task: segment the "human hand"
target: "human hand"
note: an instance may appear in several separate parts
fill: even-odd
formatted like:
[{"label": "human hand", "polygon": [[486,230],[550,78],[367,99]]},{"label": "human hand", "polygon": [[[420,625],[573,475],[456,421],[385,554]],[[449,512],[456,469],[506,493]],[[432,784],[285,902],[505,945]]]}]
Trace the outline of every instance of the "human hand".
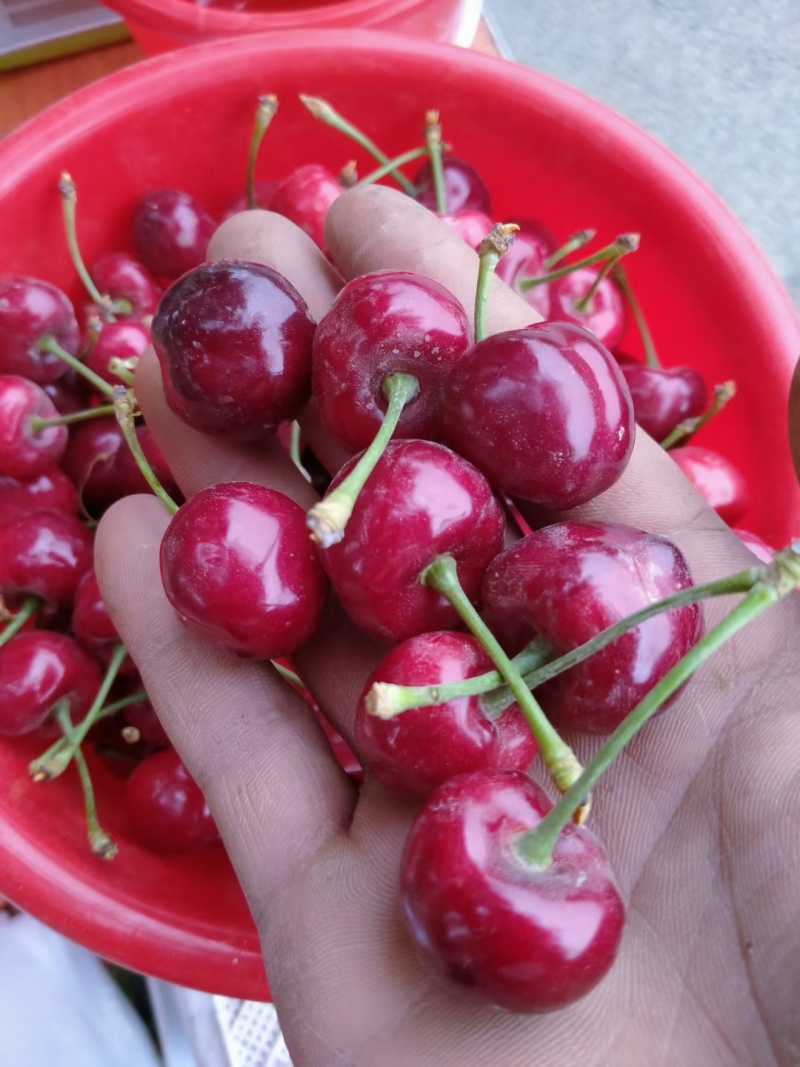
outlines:
[{"label": "human hand", "polygon": [[[799,716],[800,671],[793,648],[800,621],[796,597],[778,606],[718,653],[663,716],[651,721],[596,789],[591,827],[603,841],[629,911],[620,954],[608,977],[583,1001],[541,1018],[514,1015],[483,1004],[456,986],[433,977],[418,963],[400,915],[399,868],[404,842],[417,805],[393,798],[368,777],[360,790],[342,773],[308,707],[269,666],[231,658],[183,628],[166,599],[159,578],[158,547],[169,517],[156,499],[135,497],[122,499],[105,515],[97,535],[97,569],[104,597],[174,744],[206,795],[259,928],[276,1006],[296,1067],[354,1064],[364,1067],[503,1065],[640,1067],[653,1061],[691,1065],[797,1063],[800,1059],[798,900],[794,875],[800,868]],[[429,213],[401,194],[375,187],[346,193],[330,209],[327,240],[345,279],[379,268],[412,268],[443,282],[470,312],[477,268],[476,256]],[[612,519],[670,536],[685,554],[699,583],[753,564],[749,552],[695,493],[666,454],[641,433],[628,469],[616,486],[569,517]],[[219,481],[246,480],[271,485],[309,507],[314,494],[276,443],[247,447],[198,434],[177,420],[166,406],[153,353],[141,362],[135,385],[142,410],[186,495]],[[222,225],[209,250],[213,258],[247,258],[269,263],[293,281],[319,319],[336,294],[336,274],[306,237],[278,215],[241,215]],[[333,611],[317,637],[294,658],[329,721],[349,740],[362,684],[383,650]],[[532,310],[498,283],[491,297],[490,332],[530,323]],[[304,428],[316,454],[332,469],[344,458],[311,417]],[[590,738],[574,738],[579,757],[586,758],[596,745]],[[710,626],[726,607],[714,601],[704,609]]]}]

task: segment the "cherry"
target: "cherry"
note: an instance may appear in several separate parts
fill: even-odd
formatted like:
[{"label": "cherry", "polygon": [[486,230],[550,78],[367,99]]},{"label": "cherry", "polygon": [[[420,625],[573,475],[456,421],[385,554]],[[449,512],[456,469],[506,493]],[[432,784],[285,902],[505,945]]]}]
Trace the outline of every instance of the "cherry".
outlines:
[{"label": "cherry", "polygon": [[307,234],[327,256],[328,250],[324,235],[324,225],[328,210],[333,202],[343,191],[340,181],[328,168],[318,164],[309,164],[295,169],[280,183],[273,194],[270,210],[288,218]]},{"label": "cherry", "polygon": [[42,384],[42,388],[54,405],[59,415],[70,415],[86,409],[87,405],[85,380],[72,369],[67,369],[65,374],[56,381]]},{"label": "cherry", "polygon": [[496,489],[550,508],[567,509],[587,501],[614,484],[626,466],[633,447],[635,427],[630,396],[618,365],[599,341],[589,332],[571,323],[547,322],[488,337],[469,350],[449,377],[444,390],[444,441],[482,470]]},{"label": "cherry", "polygon": [[624,336],[627,328],[627,314],[625,301],[615,279],[607,276],[602,279],[584,311],[579,306],[597,279],[598,271],[586,266],[548,283],[550,306],[548,318],[558,321],[571,322],[586,329],[595,335],[605,347],[612,351],[617,348]]},{"label": "cherry", "polygon": [[[71,431],[69,443],[62,465],[76,486],[83,506],[92,516],[97,517],[115,501],[126,495],[150,491],[147,483],[129,449],[115,418],[102,417],[75,426]],[[148,461],[153,468],[159,480],[173,496],[179,491],[148,427],[141,425],[136,428],[136,434]]]},{"label": "cherry", "polygon": [[730,525],[735,524],[747,511],[750,505],[749,491],[743,476],[731,462],[719,453],[698,445],[688,445],[672,449],[668,453],[707,503]]},{"label": "cherry", "polygon": [[37,511],[54,509],[75,515],[78,510],[78,496],[74,485],[66,473],[54,465],[33,478],[18,479],[8,476],[0,475],[0,526],[26,515]]},{"label": "cherry", "polygon": [[90,349],[85,359],[85,364],[105,381],[114,386],[120,385],[120,377],[109,370],[109,362],[113,359],[121,360],[138,359],[150,343],[150,330],[140,322],[132,321],[109,322],[102,326],[95,342]]},{"label": "cherry", "polygon": [[439,217],[471,247],[475,250],[492,228],[493,223],[490,217],[481,211],[467,209],[458,212],[441,214]]},{"label": "cherry", "polygon": [[0,377],[0,474],[23,478],[35,477],[60,460],[67,446],[68,430],[62,425],[36,429],[36,420],[58,419],[59,413],[50,399],[40,386],[25,378],[9,375]]},{"label": "cherry", "polygon": [[[255,182],[255,195],[257,208],[263,210],[273,210],[272,205],[275,193],[280,183],[273,179],[263,179]],[[234,215],[250,209],[247,192],[243,191],[231,201],[223,214],[223,221]]]},{"label": "cherry", "polygon": [[209,241],[216,228],[215,220],[200,202],[187,192],[170,189],[153,191],[142,198],[136,206],[133,219],[133,237],[138,256],[145,268],[156,277],[172,279],[177,278],[204,261]]},{"label": "cherry", "polygon": [[499,260],[496,267],[496,273],[505,283],[536,309],[543,318],[551,318],[551,308],[549,283],[533,288],[522,288],[519,283],[527,279],[540,276],[548,272],[544,261],[556,250],[556,242],[550,233],[542,226],[529,220],[515,220],[517,225],[521,225],[520,231],[515,234],[507,252]]},{"label": "cherry", "polygon": [[31,594],[58,605],[69,605],[72,601],[79,581],[92,564],[93,539],[91,533],[79,519],[62,511],[48,510],[26,515],[0,527],[0,594]]},{"label": "cherry", "polygon": [[[93,654],[97,660],[107,666],[120,639],[119,635],[104,603],[94,570],[90,570],[83,575],[76,589],[73,602],[71,620],[72,632],[81,645]],[[137,673],[137,669],[130,657],[126,657],[119,669],[121,674],[132,675]]]},{"label": "cherry", "polygon": [[666,369],[644,365],[617,356],[621,369],[630,391],[637,424],[658,442],[662,442],[683,419],[699,417],[708,405],[708,391],[705,380],[699,372],[689,367],[678,367]]},{"label": "cherry", "polygon": [[326,600],[326,581],[313,547],[307,536],[304,511],[281,492],[244,482],[219,484],[192,496],[173,517],[162,539],[160,561],[165,592],[182,621],[192,630],[241,655],[272,659],[289,654],[309,640],[320,623]]},{"label": "cherry", "polygon": [[434,970],[472,989],[488,1001],[518,1012],[545,1012],[561,1008],[587,994],[611,968],[620,942],[625,909],[600,843],[585,827],[566,826],[558,836],[549,865],[536,867],[525,862],[516,846],[522,835],[536,827],[552,806],[541,788],[519,772],[478,771],[453,778],[435,791],[418,814],[410,832],[402,863],[402,905],[410,934],[423,961]]},{"label": "cherry", "polygon": [[[502,552],[488,567],[482,586],[487,622],[514,653],[538,634],[560,654],[573,650],[608,627],[656,601],[690,587],[693,579],[682,553],[668,539],[616,523],[558,523],[532,533]],[[571,730],[600,734],[609,733],[698,640],[702,620],[697,603],[658,615],[626,633],[587,660],[558,676],[537,691],[537,698],[559,731]]]},{"label": "cherry", "polygon": [[33,278],[14,277],[0,280],[0,374],[22,376],[38,383],[53,382],[66,372],[66,365],[55,355],[41,351],[40,344],[45,337],[52,337],[73,356],[77,354],[80,342],[80,333],[72,304],[62,291],[48,282]]},{"label": "cherry", "polygon": [[107,254],[95,262],[90,273],[99,291],[109,296],[114,302],[127,301],[131,307],[129,318],[136,320],[152,315],[156,308],[161,295],[161,289],[142,264],[128,253],[117,252]]},{"label": "cherry", "polygon": [[275,432],[282,421],[295,418],[310,394],[311,349],[315,325],[304,299],[284,277],[265,265],[243,261],[217,261],[200,266],[184,276],[165,293],[153,321],[152,339],[160,363],[166,396],[170,406],[187,424],[203,432],[253,438]]},{"label": "cherry", "polygon": [[[428,630],[446,629],[458,624],[458,615],[444,597],[420,581],[423,570],[438,557],[446,553],[455,557],[461,582],[469,599],[477,601],[483,569],[501,548],[505,524],[503,511],[483,476],[468,462],[440,444],[417,440],[390,442],[356,501],[343,540],[319,551],[321,560],[346,611],[363,630],[384,641],[396,642]],[[344,479],[358,460],[355,456],[333,479],[329,493]]]},{"label": "cherry", "polygon": [[[487,216],[491,215],[490,197],[486,186],[472,165],[459,157],[445,153],[442,160],[445,197],[448,212],[453,214],[466,210],[480,211]],[[423,163],[414,179],[417,201],[432,211],[436,211],[437,205],[432,165],[429,160]]]},{"label": "cherry", "polygon": [[0,649],[0,735],[15,736],[28,733],[41,727],[56,704],[65,700],[74,721],[84,715],[91,705],[101,683],[100,670],[94,659],[71,638],[62,634],[48,631],[28,631],[17,635]]},{"label": "cherry", "polygon": [[219,834],[201,791],[173,749],[165,749],[145,758],[133,771],[126,783],[125,798],[126,817],[131,834],[145,846],[158,852],[181,855],[212,845],[219,841]]},{"label": "cherry", "polygon": [[436,440],[441,434],[441,393],[443,384],[454,363],[462,357],[469,345],[469,328],[465,312],[454,296],[439,283],[410,271],[383,271],[361,276],[346,285],[317,327],[313,347],[313,389],[325,427],[346,447],[355,451],[366,447],[382,424],[387,404],[381,388],[390,375],[401,372],[417,378],[419,392],[404,409],[395,432],[398,437],[422,437]]},{"label": "cherry", "polygon": [[122,712],[123,717],[127,725],[137,730],[142,741],[152,749],[160,749],[170,747],[170,742],[162,724],[149,700],[145,699],[128,705]]},{"label": "cherry", "polygon": [[461,633],[442,631],[422,634],[397,645],[381,661],[367,680],[356,712],[355,729],[356,748],[382,786],[405,797],[425,797],[440,784],[458,774],[484,768],[527,770],[537,751],[535,739],[517,705],[513,703],[498,716],[490,716],[477,696],[458,697],[440,705],[411,708],[386,720],[368,712],[366,698],[375,683],[386,682],[402,685],[443,684],[461,681],[492,670],[492,662],[475,637]]}]

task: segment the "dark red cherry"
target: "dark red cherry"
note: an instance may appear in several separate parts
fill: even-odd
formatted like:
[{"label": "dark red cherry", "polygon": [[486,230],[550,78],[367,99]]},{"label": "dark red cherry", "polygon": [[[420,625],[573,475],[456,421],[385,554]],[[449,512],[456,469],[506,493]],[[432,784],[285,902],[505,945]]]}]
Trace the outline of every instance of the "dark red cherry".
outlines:
[{"label": "dark red cherry", "polygon": [[304,299],[284,277],[268,266],[242,261],[217,261],[202,265],[184,276],[165,293],[152,323],[152,339],[161,367],[166,397],[172,409],[189,425],[204,432],[253,439],[276,431],[281,422],[295,417],[310,395],[311,353],[315,325]]},{"label": "dark red cherry", "polygon": [[275,189],[269,209],[284,216],[292,221],[310,237],[327,256],[328,250],[324,235],[324,225],[328,210],[335,199],[344,191],[337,177],[328,168],[318,164],[309,164],[295,169]]},{"label": "dark red cherry", "polygon": [[37,511],[53,509],[77,515],[78,507],[78,496],[74,485],[66,473],[58,467],[52,466],[33,478],[21,479],[0,475],[0,526]]},{"label": "dark red cherry", "polygon": [[409,271],[384,271],[360,276],[346,285],[318,326],[313,343],[312,387],[325,426],[344,446],[354,451],[367,447],[380,427],[387,405],[381,386],[390,375],[400,372],[415,376],[419,383],[419,392],[404,409],[394,436],[438,439],[441,433],[441,390],[453,364],[461,358],[469,345],[469,328],[465,312],[454,296],[437,282]]},{"label": "dark red cherry", "polygon": [[125,795],[126,818],[131,834],[143,845],[158,852],[179,855],[186,854],[219,842],[219,834],[201,791],[173,749],[166,749],[145,758],[135,769],[127,780]]},{"label": "dark red cherry", "polygon": [[482,470],[496,490],[551,508],[568,509],[587,501],[614,484],[627,465],[633,446],[635,427],[630,395],[615,359],[590,332],[569,323],[547,322],[485,338],[468,352],[448,378],[444,392],[444,441]]},{"label": "dark red cherry", "polygon": [[537,1013],[560,1009],[588,993],[611,968],[620,942],[624,921],[624,906],[601,845],[587,828],[568,825],[558,838],[550,864],[543,869],[526,864],[515,847],[521,835],[535,828],[552,805],[541,787],[519,772],[480,771],[455,777],[435,791],[418,814],[410,832],[402,864],[402,904],[408,928],[422,960],[435,971],[473,989],[482,998],[513,1011]]},{"label": "dark red cherry", "polygon": [[60,416],[52,402],[40,386],[25,378],[9,375],[0,377],[0,474],[21,478],[35,477],[60,460],[67,446],[68,433],[66,427],[60,425],[37,430],[32,420],[40,419],[45,420],[56,419]]},{"label": "dark red cherry", "polygon": [[239,654],[268,659],[287,655],[308,641],[320,623],[326,599],[327,582],[307,533],[304,512],[296,503],[275,490],[248,483],[218,484],[191,497],[173,518],[162,539],[160,558],[165,593],[183,622],[194,631]]},{"label": "dark red cherry", "polygon": [[15,736],[28,733],[39,728],[59,701],[65,701],[74,723],[89,710],[101,683],[100,669],[94,659],[71,638],[59,633],[44,631],[29,631],[18,634],[0,649],[0,735]]},{"label": "dark red cherry", "polygon": [[[457,156],[445,154],[443,158],[443,166],[446,204],[448,213],[456,213],[467,209],[481,212],[485,215],[491,215],[490,197],[485,184],[471,164]],[[413,180],[417,189],[416,200],[432,211],[436,211],[437,204],[430,161],[426,159]]]},{"label": "dark red cherry", "polygon": [[[543,636],[559,655],[572,650],[604,629],[656,601],[693,585],[688,565],[678,548],[668,539],[618,523],[559,523],[534,532],[503,551],[488,567],[482,587],[487,621],[506,647],[514,653],[537,634]],[[653,617],[537,690],[537,697],[557,729],[602,734],[611,732],[643,697],[692,646],[700,635],[701,615],[696,603]]]},{"label": "dark red cherry", "polygon": [[571,322],[584,328],[596,336],[605,347],[612,351],[618,347],[627,329],[627,314],[625,300],[614,278],[606,277],[600,283],[584,312],[575,307],[588,292],[596,279],[598,271],[590,266],[576,270],[548,284],[550,305],[548,318],[555,321]]},{"label": "dark red cherry", "polygon": [[[161,288],[140,262],[127,253],[117,252],[107,254],[96,261],[91,270],[91,276],[100,292],[111,297],[113,301],[126,300],[131,306],[131,310],[127,318],[137,320],[153,314],[160,298]],[[124,316],[116,312],[118,319]]]},{"label": "dark red cherry", "polygon": [[[126,495],[151,491],[142,475],[115,419],[111,417],[101,417],[76,426],[71,430],[69,443],[62,465],[76,486],[83,506],[93,517],[98,517],[115,501]],[[178,492],[166,463],[157,446],[148,427],[141,425],[136,428],[137,437],[148,461],[168,493],[174,496]]]},{"label": "dark red cherry", "polygon": [[651,367],[639,363],[619,360],[621,369],[630,390],[637,424],[658,442],[662,442],[681,421],[701,415],[708,406],[708,391],[705,380],[699,372],[689,367],[677,367],[668,369]]},{"label": "dark red cherry", "polygon": [[46,601],[61,605],[70,605],[81,577],[92,567],[93,538],[86,526],[76,517],[61,511],[49,510],[27,515],[0,527],[0,595],[15,594],[36,595]]},{"label": "dark red cherry", "polygon": [[48,282],[28,277],[13,277],[0,280],[0,374],[22,376],[38,383],[53,382],[66,372],[66,364],[55,355],[42,352],[40,346],[43,339],[51,337],[73,356],[77,354],[80,342],[80,332],[72,304],[62,291]]},{"label": "dark red cherry", "polygon": [[669,450],[669,454],[703,498],[729,525],[735,524],[747,511],[750,505],[750,495],[744,477],[730,461],[720,454],[705,447],[692,444]]},{"label": "dark red cherry", "polygon": [[[122,714],[126,724],[138,730],[142,742],[154,750],[170,747],[170,741],[150,701],[145,699],[129,705],[123,709]],[[137,687],[141,687],[141,682],[137,680]]]},{"label": "dark red cherry", "polygon": [[150,343],[150,329],[140,322],[133,321],[108,322],[102,326],[94,344],[90,349],[85,359],[86,365],[108,383],[115,386],[120,384],[120,378],[109,370],[110,359],[126,360],[139,358]]},{"label": "dark red cherry", "polygon": [[[446,629],[461,624],[457,614],[441,594],[420,582],[420,574],[442,553],[454,556],[462,586],[473,603],[478,597],[483,570],[502,545],[505,522],[503,512],[484,477],[467,461],[442,445],[419,440],[391,442],[358,496],[342,542],[320,551],[320,558],[346,611],[363,630],[384,641],[396,642],[426,631]],[[343,467],[330,485],[333,491],[357,461],[357,456]]]},{"label": "dark red cherry", "polygon": [[137,254],[147,271],[157,278],[176,279],[205,260],[208,244],[216,228],[216,221],[201,203],[189,193],[178,190],[157,190],[148,194],[137,203],[133,219],[133,236]]},{"label": "dark red cherry", "polygon": [[66,373],[56,381],[42,384],[42,388],[51,400],[60,415],[72,414],[85,410],[89,403],[85,379],[73,370],[68,369]]},{"label": "dark red cherry", "polygon": [[494,669],[492,662],[475,637],[457,632],[440,631],[421,634],[394,647],[372,672],[365,686],[356,712],[355,729],[356,747],[371,772],[384,787],[403,796],[424,797],[444,781],[459,774],[480,769],[527,770],[536,755],[537,746],[532,733],[517,704],[512,704],[495,718],[486,713],[479,696],[458,697],[439,705],[408,709],[387,720],[367,712],[365,698],[376,682],[404,685],[435,685],[459,682]]},{"label": "dark red cherry", "polygon": [[550,283],[525,290],[519,284],[524,280],[541,276],[548,272],[544,260],[556,250],[556,243],[549,231],[535,223],[526,222],[527,229],[517,232],[507,251],[497,263],[496,272],[501,279],[536,310],[545,319],[556,316],[551,316]]},{"label": "dark red cherry", "polygon": [[[94,655],[99,662],[107,665],[120,638],[103,600],[94,570],[90,570],[83,576],[76,589],[73,602],[71,620],[72,632],[81,645]],[[121,674],[130,676],[139,673],[130,657],[126,657],[119,669]]]}]

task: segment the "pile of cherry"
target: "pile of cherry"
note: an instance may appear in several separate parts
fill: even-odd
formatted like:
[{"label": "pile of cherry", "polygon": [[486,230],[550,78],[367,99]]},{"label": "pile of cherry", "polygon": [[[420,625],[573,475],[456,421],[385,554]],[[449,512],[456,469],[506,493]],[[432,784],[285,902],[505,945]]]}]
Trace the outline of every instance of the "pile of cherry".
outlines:
[{"label": "pile of cherry", "polygon": [[[136,257],[113,251],[86,269],[75,236],[76,189],[66,174],[61,181],[68,241],[90,297],[80,309],[47,280],[14,277],[0,284],[0,735],[41,738],[43,752],[30,766],[35,781],[50,780],[75,762],[86,801],[89,840],[96,854],[110,859],[116,848],[98,822],[83,743],[124,769],[124,801],[132,834],[153,848],[178,854],[218,840],[213,819],[164,733],[103,604],[92,568],[92,529],[111,502],[152,486],[174,514],[160,549],[164,589],[184,624],[239,655],[281,662],[311,638],[323,623],[330,589],[359,628],[392,646],[365,685],[354,728],[358,757],[388,790],[423,801],[404,856],[402,896],[411,936],[430,965],[513,1010],[550,1010],[585,994],[609,969],[621,938],[623,905],[599,843],[582,823],[588,809],[580,767],[560,732],[613,733],[641,711],[643,721],[686,680],[674,673],[701,636],[700,597],[679,549],[663,537],[611,523],[554,522],[503,548],[507,526],[522,521],[515,500],[555,513],[584,503],[613,485],[625,470],[638,426],[673,448],[670,453],[730,524],[746,510],[745,482],[724,458],[686,442],[731,390],[710,397],[704,379],[693,368],[662,369],[620,261],[639,241],[627,234],[595,254],[575,259],[592,234],[577,234],[561,246],[538,220],[493,227],[488,192],[472,165],[442,150],[437,116],[427,117],[426,143],[392,162],[356,130],[381,165],[365,182],[390,176],[481,252],[475,329],[452,294],[432,280],[403,270],[379,272],[350,281],[318,325],[292,283],[267,266],[241,261],[203,262],[216,221],[189,193],[161,189],[143,198],[132,213]],[[248,483],[217,484],[182,502],[147,426],[134,424],[133,368],[152,337],[170,409],[197,431],[251,441],[291,431],[313,393],[329,435],[354,454],[309,514],[275,490]],[[277,102],[263,98],[245,197],[230,209],[261,205],[292,219],[327,253],[322,231],[327,208],[356,174],[303,165],[280,182],[253,182],[254,152]],[[486,336],[485,309],[493,269],[545,320],[522,330]],[[643,333],[646,365],[618,351],[631,311]],[[558,805],[526,774],[538,753],[563,799]],[[305,100],[314,115],[352,135],[355,130],[322,101]],[[427,155],[412,184],[397,168]],[[334,738],[342,763],[355,770],[341,739]],[[553,922],[570,924],[568,939],[548,926]]]}]

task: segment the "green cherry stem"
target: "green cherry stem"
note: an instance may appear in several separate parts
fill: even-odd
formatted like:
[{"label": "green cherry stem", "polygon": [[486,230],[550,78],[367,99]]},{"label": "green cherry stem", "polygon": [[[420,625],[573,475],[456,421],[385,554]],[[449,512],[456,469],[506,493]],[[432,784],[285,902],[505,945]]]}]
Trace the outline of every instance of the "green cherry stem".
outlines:
[{"label": "green cherry stem", "polygon": [[[299,94],[300,100],[314,117],[347,136],[366,151],[381,165],[386,165],[390,163],[390,159],[368,136],[338,113],[328,102],[320,98]],[[398,169],[392,168],[390,172],[406,193],[411,196],[416,195],[416,188]]]},{"label": "green cherry stem", "polygon": [[93,725],[99,720],[109,693],[127,653],[125,646],[121,643],[116,643],[104,677],[92,704],[83,720],[72,729],[65,746],[56,745],[29,764],[29,772],[34,781],[51,780],[61,774],[69,764],[77,748],[82,744]]},{"label": "green cherry stem", "polygon": [[[365,706],[368,713],[384,720],[390,719],[404,711],[419,707],[436,706],[460,697],[488,694],[497,689],[504,696],[504,705],[496,711],[498,716],[512,700],[502,677],[496,670],[459,682],[430,685],[408,686],[383,682],[375,682],[365,697]],[[537,638],[510,661],[522,676],[544,664],[553,655],[551,646],[541,638]],[[491,707],[487,707],[487,713],[492,714]]]},{"label": "green cherry stem", "polygon": [[77,187],[70,174],[65,171],[60,174],[58,186],[61,195],[66,238],[68,247],[73,264],[90,297],[96,304],[108,321],[113,321],[116,313],[130,314],[132,310],[130,302],[126,300],[113,301],[108,294],[101,294],[87,269],[78,245],[76,227]]},{"label": "green cherry stem", "polygon": [[628,277],[621,264],[616,263],[613,269],[613,276],[619,287],[635,321],[644,349],[646,366],[660,370],[661,366],[650,330],[640,305],[630,284]]},{"label": "green cherry stem", "polygon": [[437,213],[444,214],[448,211],[444,174],[442,154],[442,132],[439,120],[439,112],[435,110],[426,111],[424,136],[431,165],[432,177]]},{"label": "green cherry stem", "polygon": [[758,581],[726,618],[700,640],[644,697],[610,736],[582,773],[535,829],[518,837],[515,846],[521,857],[529,864],[543,868],[549,865],[557,839],[583,798],[592,790],[613,761],[659,708],[713,653],[747,624],[792,591],[800,581],[800,541],[776,556],[762,581]]},{"label": "green cherry stem", "polygon": [[[100,858],[106,860],[113,859],[117,853],[117,847],[113,840],[100,826],[97,814],[95,795],[90,773],[80,746],[75,749],[74,758],[81,785],[84,801],[87,835],[92,852]],[[72,743],[75,735],[69,712],[68,704],[60,701],[53,714],[68,742]]]},{"label": "green cherry stem", "polygon": [[481,242],[478,249],[479,265],[474,316],[474,326],[475,344],[487,337],[487,321],[490,283],[498,262],[508,250],[514,238],[514,233],[520,229],[517,224],[496,224]]},{"label": "green cherry stem", "polygon": [[74,370],[92,385],[102,395],[113,398],[114,387],[100,377],[76,357],[64,349],[52,335],[46,335],[40,341],[38,347],[41,352],[51,354],[56,356]]},{"label": "green cherry stem", "polygon": [[0,647],[5,645],[21,630],[24,625],[37,611],[40,603],[39,598],[31,596],[24,600],[19,610],[12,616],[10,620],[0,633]]},{"label": "green cherry stem", "polygon": [[[464,591],[458,578],[456,561],[451,555],[441,555],[421,573],[421,581],[439,592],[454,608],[467,627],[482,645],[511,691],[536,738],[543,759],[560,791],[567,790],[582,772],[581,766],[571,749],[562,739],[550,723],[525,683],[521,675],[484,622]],[[586,809],[579,814],[579,822],[585,818]]]},{"label": "green cherry stem", "polygon": [[133,372],[138,364],[138,357],[131,357],[125,360],[113,356],[108,362],[108,370],[123,383],[132,389],[134,382],[134,377]]},{"label": "green cherry stem", "polygon": [[385,451],[405,407],[419,392],[419,383],[415,376],[403,373],[389,375],[383,382],[382,391],[388,403],[383,422],[369,446],[361,455],[353,469],[336,488],[309,510],[306,518],[312,539],[325,549],[343,540],[345,527],[352,513],[358,495]]},{"label": "green cherry stem", "polygon": [[312,480],[310,474],[303,465],[302,460],[301,440],[302,434],[300,423],[296,420],[291,422],[290,433],[290,458],[297,469],[308,482]]},{"label": "green cherry stem", "polygon": [[359,187],[375,183],[395,171],[397,168],[425,157],[429,154],[427,146],[419,146],[398,156],[372,171],[363,178],[356,182],[356,186]]},{"label": "green cherry stem", "polygon": [[278,97],[272,93],[259,97],[256,109],[252,134],[249,147],[246,175],[246,193],[247,205],[249,209],[257,209],[258,205],[256,196],[255,169],[259,148],[265,133],[278,109]]},{"label": "green cherry stem", "polygon": [[638,247],[639,234],[621,234],[613,242],[596,252],[584,258],[540,276],[521,280],[519,284],[519,289],[524,292],[556,280],[584,267],[612,261],[612,265],[618,261],[621,256],[633,251]]},{"label": "green cherry stem", "polygon": [[162,486],[146,457],[139,442],[135,427],[135,417],[137,413],[136,402],[134,394],[123,386],[119,386],[114,388],[115,412],[119,426],[138,466],[144,477],[155,494],[163,503],[172,516],[179,510],[178,506]]},{"label": "green cherry stem", "polygon": [[[602,631],[577,648],[556,658],[547,644],[539,637],[512,661],[523,676],[527,688],[534,689],[587,659],[627,632],[659,614],[718,596],[749,592],[767,573],[767,566],[759,565],[699,586],[692,586],[653,603]],[[386,683],[376,683],[367,698],[367,710],[384,719],[413,707],[432,705],[460,696],[485,695],[482,701],[489,715],[499,715],[514,700],[498,671],[491,671],[451,685],[408,687]],[[369,703],[374,703],[377,709],[373,711]]]},{"label": "green cherry stem", "polygon": [[[616,240],[620,246],[617,253],[606,261],[602,266],[592,284],[583,297],[576,301],[574,306],[576,311],[582,314],[588,310],[595,294],[600,285],[623,256],[637,250],[639,245],[639,234],[626,234]],[[626,242],[627,248],[621,243]]]},{"label": "green cherry stem", "polygon": [[556,265],[567,256],[583,247],[591,241],[596,236],[596,230],[592,229],[585,229],[577,232],[569,237],[565,243],[543,261],[544,267],[549,271],[553,269]]},{"label": "green cherry stem", "polygon": [[692,436],[709,421],[732,399],[736,392],[736,384],[732,380],[717,385],[714,389],[714,395],[710,404],[706,411],[699,416],[686,419],[676,425],[670,433],[661,443],[662,448],[667,450],[680,443],[684,443],[687,438]]},{"label": "green cherry stem", "polygon": [[84,421],[115,414],[115,409],[113,405],[99,405],[96,407],[50,419],[42,419],[34,416],[30,421],[30,426],[33,432],[37,433],[49,428],[60,426],[67,426]]}]

